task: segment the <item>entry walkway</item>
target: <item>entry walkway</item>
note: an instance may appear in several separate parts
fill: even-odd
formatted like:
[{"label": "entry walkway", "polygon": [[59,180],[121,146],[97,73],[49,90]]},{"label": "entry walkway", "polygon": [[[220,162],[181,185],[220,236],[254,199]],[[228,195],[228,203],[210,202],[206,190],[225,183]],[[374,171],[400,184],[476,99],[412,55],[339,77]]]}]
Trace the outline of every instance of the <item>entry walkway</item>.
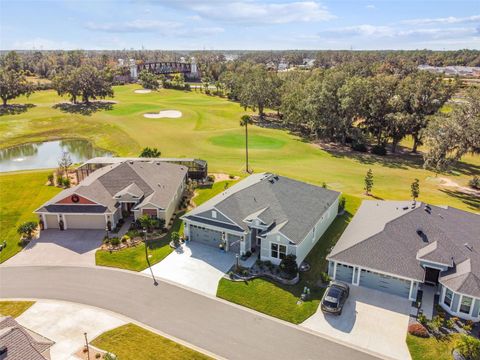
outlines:
[{"label": "entry walkway", "polygon": [[421,310],[428,320],[431,320],[433,316],[434,302],[435,295],[437,288],[438,287],[434,286],[423,285],[422,299],[421,304]]}]

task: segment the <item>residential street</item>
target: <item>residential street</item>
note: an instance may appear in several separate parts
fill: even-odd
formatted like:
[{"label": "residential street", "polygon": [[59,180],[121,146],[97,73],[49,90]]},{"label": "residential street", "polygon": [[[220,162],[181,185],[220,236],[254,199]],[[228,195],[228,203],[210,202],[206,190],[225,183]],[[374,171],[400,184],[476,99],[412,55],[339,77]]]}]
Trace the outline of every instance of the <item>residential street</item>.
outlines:
[{"label": "residential street", "polygon": [[13,267],[1,266],[0,271],[0,298],[32,298],[65,300],[94,306],[107,309],[129,317],[163,332],[228,359],[351,359],[360,360],[377,358],[372,356],[325,338],[320,337],[296,327],[215,299],[186,290],[158,279],[158,285],[154,287],[152,279],[146,276],[129,272],[102,268],[48,266],[28,267]]}]

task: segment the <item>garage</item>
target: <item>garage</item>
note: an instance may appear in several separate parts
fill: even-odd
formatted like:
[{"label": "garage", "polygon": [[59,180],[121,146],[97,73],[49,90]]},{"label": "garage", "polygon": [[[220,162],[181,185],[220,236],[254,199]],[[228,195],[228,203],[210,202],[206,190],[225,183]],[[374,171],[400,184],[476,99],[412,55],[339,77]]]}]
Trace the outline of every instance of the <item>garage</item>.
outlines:
[{"label": "garage", "polygon": [[58,218],[56,214],[50,215],[46,214],[45,217],[46,228],[51,229],[59,229]]},{"label": "garage", "polygon": [[341,281],[345,282],[350,283],[352,282],[353,270],[353,266],[346,265],[338,263],[337,262],[337,267],[335,277],[335,279]]},{"label": "garage", "polygon": [[395,295],[407,298],[409,297],[411,281],[379,273],[373,272],[368,270],[362,269],[361,272],[359,285],[362,286],[382,291]]},{"label": "garage", "polygon": [[190,225],[190,237],[192,241],[197,241],[210,246],[218,247],[222,242],[222,232],[195,225]]},{"label": "garage", "polygon": [[104,214],[98,215],[82,215],[76,214],[74,215],[65,215],[67,229],[105,229],[106,227],[105,217]]}]

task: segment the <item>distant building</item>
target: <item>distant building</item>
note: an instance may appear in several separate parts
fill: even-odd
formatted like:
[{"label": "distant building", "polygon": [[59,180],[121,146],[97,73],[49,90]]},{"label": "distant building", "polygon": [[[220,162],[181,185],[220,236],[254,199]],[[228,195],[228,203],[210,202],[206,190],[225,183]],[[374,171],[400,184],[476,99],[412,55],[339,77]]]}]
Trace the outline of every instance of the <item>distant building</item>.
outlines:
[{"label": "distant building", "polygon": [[441,73],[447,75],[454,76],[459,75],[457,76],[472,77],[480,77],[480,67],[460,66],[447,66],[441,67],[426,65],[418,65],[418,69],[432,72],[437,73]]}]

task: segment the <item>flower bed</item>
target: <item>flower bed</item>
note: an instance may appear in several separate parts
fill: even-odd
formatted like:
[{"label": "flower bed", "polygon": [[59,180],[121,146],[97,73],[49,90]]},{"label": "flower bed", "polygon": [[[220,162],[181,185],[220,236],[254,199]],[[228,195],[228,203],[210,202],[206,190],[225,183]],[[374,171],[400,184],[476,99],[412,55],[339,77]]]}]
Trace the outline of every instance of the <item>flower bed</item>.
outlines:
[{"label": "flower bed", "polygon": [[298,283],[300,279],[298,272],[295,277],[288,276],[281,271],[279,267],[270,263],[269,265],[264,265],[264,262],[258,262],[253,266],[249,269],[240,267],[235,271],[235,265],[231,269],[224,277],[225,278],[232,281],[246,281],[254,279],[263,277],[268,278],[285,285],[294,285]]}]

